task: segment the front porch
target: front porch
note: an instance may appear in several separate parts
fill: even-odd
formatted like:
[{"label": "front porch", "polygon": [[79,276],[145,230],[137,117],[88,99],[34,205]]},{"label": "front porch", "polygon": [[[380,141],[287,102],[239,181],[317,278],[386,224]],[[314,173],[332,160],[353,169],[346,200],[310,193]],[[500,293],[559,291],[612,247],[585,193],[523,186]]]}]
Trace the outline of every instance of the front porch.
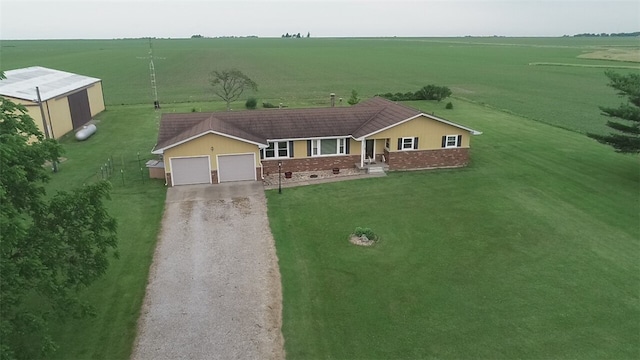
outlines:
[{"label": "front porch", "polygon": [[389,164],[379,161],[371,160],[372,161],[367,161],[363,163],[356,163],[355,166],[358,170],[365,171],[369,174],[386,173],[389,169]]}]

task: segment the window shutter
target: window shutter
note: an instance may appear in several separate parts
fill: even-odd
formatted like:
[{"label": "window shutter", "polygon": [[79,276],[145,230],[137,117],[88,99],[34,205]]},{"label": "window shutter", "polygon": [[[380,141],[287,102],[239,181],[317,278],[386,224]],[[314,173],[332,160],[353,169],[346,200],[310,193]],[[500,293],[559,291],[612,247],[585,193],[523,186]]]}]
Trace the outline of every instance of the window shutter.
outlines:
[{"label": "window shutter", "polygon": [[457,140],[457,147],[461,147],[462,139],[462,135],[458,135]]},{"label": "window shutter", "polygon": [[309,157],[311,156],[312,148],[312,142],[311,140],[307,140],[307,156]]},{"label": "window shutter", "polygon": [[418,137],[414,137],[414,140],[413,149],[418,149]]},{"label": "window shutter", "polygon": [[444,148],[446,147],[446,140],[447,142],[446,136],[442,136],[442,143],[441,147]]},{"label": "window shutter", "polygon": [[288,143],[289,149],[289,157],[292,158],[294,157],[294,143],[293,141],[289,141],[289,145]]},{"label": "window shutter", "polygon": [[398,138],[398,143],[397,150],[402,150],[402,138]]},{"label": "window shutter", "polygon": [[350,140],[351,139],[347,138],[343,141],[345,141],[345,154],[350,154]]}]

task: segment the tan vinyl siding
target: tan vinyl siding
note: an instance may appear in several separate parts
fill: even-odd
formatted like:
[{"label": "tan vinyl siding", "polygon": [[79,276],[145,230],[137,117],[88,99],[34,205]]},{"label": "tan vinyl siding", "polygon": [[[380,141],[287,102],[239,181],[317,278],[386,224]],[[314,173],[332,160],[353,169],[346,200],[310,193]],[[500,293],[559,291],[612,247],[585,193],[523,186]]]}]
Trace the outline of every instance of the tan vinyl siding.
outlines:
[{"label": "tan vinyl siding", "polygon": [[89,87],[87,91],[90,107],[91,115],[92,117],[105,110],[104,100],[102,86],[101,82],[97,82]]},{"label": "tan vinyl siding", "polygon": [[355,140],[351,138],[349,139],[350,143],[350,154],[348,155],[361,155],[361,142]]},{"label": "tan vinyl siding", "polygon": [[[19,99],[11,97],[4,97],[14,103],[19,104],[25,106],[27,113],[33,120],[40,132],[45,136],[44,126],[41,113],[40,107],[36,102],[28,101],[30,100]],[[46,105],[47,104],[43,104],[44,108],[45,116],[47,116]],[[54,135],[59,136],[54,127]],[[35,141],[35,137],[31,140]]]},{"label": "tan vinyl siding", "polygon": [[307,156],[307,140],[295,140],[294,143],[294,158],[306,158]]},{"label": "tan vinyl siding", "polygon": [[257,145],[244,142],[215,134],[206,134],[185,143],[164,151],[165,165],[165,173],[171,172],[169,159],[173,157],[199,156],[206,155],[210,155],[211,165],[211,169],[217,169],[216,155],[252,153],[256,153],[256,167],[260,167],[260,157],[259,150]]},{"label": "tan vinyl siding", "polygon": [[[465,148],[469,147],[469,141],[470,135],[468,131],[422,116],[373,135],[371,138],[379,139],[390,138],[390,151],[397,151],[397,144],[398,138],[407,137],[419,137],[419,150],[441,149],[442,136],[449,135],[462,135],[462,142],[461,147]],[[380,150],[377,145],[376,143],[376,150]],[[383,141],[382,146],[385,146]]]},{"label": "tan vinyl siding", "polygon": [[68,132],[73,130],[73,126],[71,116],[68,99],[66,96],[61,98],[51,99],[45,103],[45,116],[50,117],[50,121],[55,137],[58,138],[62,136]]}]

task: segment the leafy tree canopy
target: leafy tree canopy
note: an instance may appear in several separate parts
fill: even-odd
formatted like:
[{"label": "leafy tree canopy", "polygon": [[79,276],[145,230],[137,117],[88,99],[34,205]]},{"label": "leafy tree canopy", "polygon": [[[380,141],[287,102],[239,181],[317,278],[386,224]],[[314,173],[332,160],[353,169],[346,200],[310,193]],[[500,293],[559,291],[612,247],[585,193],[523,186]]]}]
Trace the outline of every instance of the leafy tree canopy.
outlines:
[{"label": "leafy tree canopy", "polygon": [[50,177],[47,162],[57,160],[61,152],[61,147],[55,140],[45,139],[24,107],[0,97],[0,205],[0,348],[0,358],[5,359],[41,358],[56,347],[47,331],[47,320],[53,317],[64,318],[91,315],[91,307],[77,298],[77,291],[86,287],[106,271],[108,264],[108,254],[117,247],[116,222],[105,210],[102,200],[109,197],[110,183],[104,182],[85,186],[72,192],[61,192],[48,199],[44,185]]},{"label": "leafy tree canopy", "polygon": [[230,103],[238,99],[246,89],[257,91],[257,84],[246,75],[239,70],[235,69],[230,70],[214,71],[210,73],[210,83],[213,88],[213,93],[226,102],[227,110],[230,110]]},{"label": "leafy tree canopy", "polygon": [[602,114],[611,118],[616,118],[622,121],[615,121],[609,120],[605,125],[617,131],[608,135],[604,135],[589,133],[588,136],[602,143],[612,146],[617,152],[624,153],[640,153],[640,74],[635,73],[631,73],[627,75],[622,75],[608,70],[605,74],[610,80],[609,86],[617,90],[619,96],[626,97],[627,101],[616,108],[608,107],[600,107]]}]

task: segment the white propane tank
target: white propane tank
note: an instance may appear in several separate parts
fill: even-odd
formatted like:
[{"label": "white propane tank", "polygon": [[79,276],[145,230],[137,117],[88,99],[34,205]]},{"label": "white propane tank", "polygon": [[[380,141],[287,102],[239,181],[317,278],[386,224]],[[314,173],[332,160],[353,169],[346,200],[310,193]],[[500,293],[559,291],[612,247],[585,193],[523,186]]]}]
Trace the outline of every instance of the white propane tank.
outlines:
[{"label": "white propane tank", "polygon": [[75,136],[77,140],[82,141],[88,138],[96,132],[97,128],[94,124],[89,124],[91,125],[86,125],[82,127],[82,129],[77,132],[76,132]]}]

